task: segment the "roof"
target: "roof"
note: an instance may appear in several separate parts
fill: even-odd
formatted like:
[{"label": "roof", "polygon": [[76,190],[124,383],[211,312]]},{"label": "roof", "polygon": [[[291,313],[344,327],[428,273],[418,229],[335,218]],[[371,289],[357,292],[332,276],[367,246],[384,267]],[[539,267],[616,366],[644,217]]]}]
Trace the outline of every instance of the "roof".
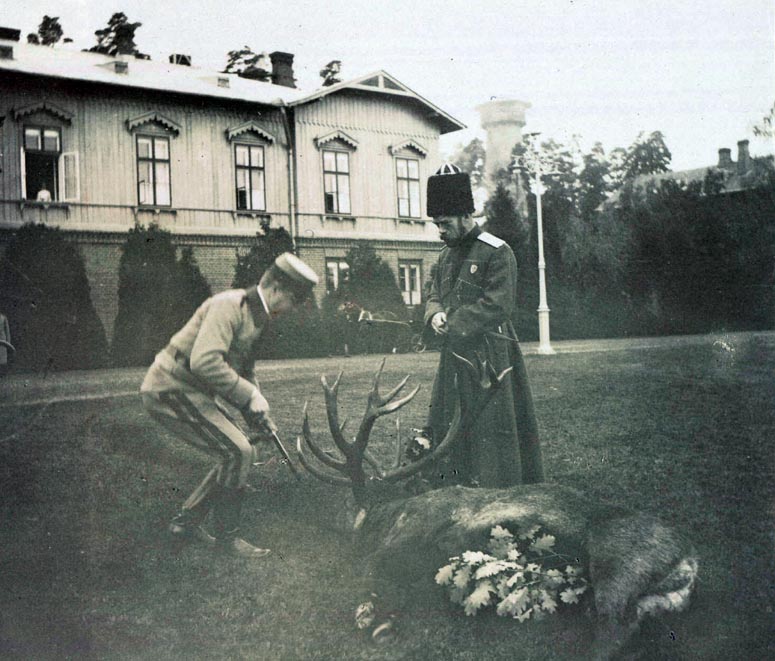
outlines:
[{"label": "roof", "polygon": [[[281,105],[302,97],[304,93],[298,89],[242,78],[235,74],[228,74],[196,67],[139,59],[129,56],[111,56],[72,49],[66,46],[52,47],[0,40],[0,44],[12,45],[14,52],[14,59],[0,59],[0,71],[5,70],[69,80],[97,83],[129,88],[152,90],[245,101],[269,105]],[[128,63],[128,72],[117,74],[114,65],[118,60]],[[228,80],[228,87],[219,85],[219,78]]]},{"label": "roof", "polygon": [[412,90],[383,70],[379,70],[361,76],[326,87],[321,88],[288,104],[292,106],[305,104],[346,89],[405,98],[416,102],[425,107],[439,124],[442,134],[466,128],[465,124],[456,119],[431,102]]},{"label": "roof", "polygon": [[[73,49],[69,46],[48,47],[0,39],[0,45],[11,45],[14,53],[13,59],[0,59],[0,70],[129,88],[161,91],[214,98],[235,100],[275,106],[294,106],[306,104],[343,90],[356,90],[406,99],[424,107],[439,126],[441,134],[465,128],[463,124],[382,70],[333,85],[305,92],[299,89],[196,67],[134,58],[133,56],[112,56]],[[128,66],[125,73],[117,72],[115,62],[124,62]],[[222,83],[228,79],[228,87]]]},{"label": "roof", "polygon": [[[644,190],[650,185],[656,188],[664,181],[672,181],[684,185],[696,182],[702,183],[709,171],[719,172],[723,174],[723,182],[722,193],[731,193],[741,191],[749,187],[741,175],[733,171],[713,165],[709,166],[679,171],[669,171],[661,173],[637,175],[632,181],[634,189]],[[617,206],[622,190],[618,189],[611,194],[606,201],[602,203],[601,207]]]}]

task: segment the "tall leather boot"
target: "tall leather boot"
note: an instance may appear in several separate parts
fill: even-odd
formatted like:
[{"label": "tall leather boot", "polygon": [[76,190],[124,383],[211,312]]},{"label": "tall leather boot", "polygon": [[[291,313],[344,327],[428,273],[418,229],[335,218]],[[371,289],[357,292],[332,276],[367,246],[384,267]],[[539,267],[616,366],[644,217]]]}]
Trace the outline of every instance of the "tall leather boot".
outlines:
[{"label": "tall leather boot", "polygon": [[197,541],[210,545],[215,545],[215,537],[209,534],[202,525],[213,504],[217,499],[220,488],[216,481],[219,468],[217,464],[207,475],[185,502],[180,511],[172,520],[169,525],[169,531],[177,539],[188,541]]},{"label": "tall leather boot", "polygon": [[244,491],[240,489],[230,489],[222,488],[221,492],[213,507],[214,526],[216,535],[216,548],[228,554],[244,558],[262,558],[270,553],[269,549],[260,548],[253,545],[238,536],[242,505],[244,500]]}]

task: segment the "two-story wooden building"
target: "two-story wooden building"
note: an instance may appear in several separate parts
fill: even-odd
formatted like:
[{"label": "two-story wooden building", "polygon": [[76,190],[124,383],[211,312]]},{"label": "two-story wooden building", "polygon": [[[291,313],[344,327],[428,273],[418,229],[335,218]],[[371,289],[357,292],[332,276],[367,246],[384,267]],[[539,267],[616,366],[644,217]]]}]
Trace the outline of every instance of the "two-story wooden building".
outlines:
[{"label": "two-story wooden building", "polygon": [[305,93],[295,87],[292,54],[272,52],[269,80],[263,81],[191,67],[189,58],[172,55],[167,63],[19,43],[19,31],[0,28],[0,246],[25,222],[41,222],[61,228],[82,249],[94,302],[109,334],[116,314],[119,257],[126,231],[135,225],[155,223],[174,234],[178,246],[193,246],[200,267],[215,291],[231,285],[236,250],[248,245],[264,223],[289,230],[299,253],[322,276],[318,296],[337,286],[347,268],[343,257],[355,241],[370,240],[395,271],[408,305],[421,303],[422,282],[439,249],[437,232],[425,215],[425,180],[440,165],[439,136],[465,126],[383,71]]}]

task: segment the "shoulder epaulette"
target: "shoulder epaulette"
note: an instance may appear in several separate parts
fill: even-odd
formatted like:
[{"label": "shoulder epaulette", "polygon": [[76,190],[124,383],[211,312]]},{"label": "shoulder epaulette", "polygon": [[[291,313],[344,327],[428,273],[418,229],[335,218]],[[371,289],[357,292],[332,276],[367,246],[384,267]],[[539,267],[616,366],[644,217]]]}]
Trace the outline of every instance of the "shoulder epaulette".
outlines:
[{"label": "shoulder epaulette", "polygon": [[495,248],[499,248],[505,244],[505,241],[487,232],[481,232],[477,237],[477,239]]}]

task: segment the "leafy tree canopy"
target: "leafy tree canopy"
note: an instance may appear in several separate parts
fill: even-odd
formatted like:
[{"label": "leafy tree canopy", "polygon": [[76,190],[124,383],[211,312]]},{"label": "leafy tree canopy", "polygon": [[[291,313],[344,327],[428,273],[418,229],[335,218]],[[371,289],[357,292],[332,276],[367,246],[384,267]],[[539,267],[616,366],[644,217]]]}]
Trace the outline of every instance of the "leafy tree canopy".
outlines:
[{"label": "leafy tree canopy", "polygon": [[266,227],[263,234],[257,234],[255,240],[247,254],[241,255],[238,250],[236,257],[235,273],[232,284],[233,288],[245,288],[258,283],[262,275],[274,261],[276,257],[285,252],[294,252],[293,242],[288,232],[283,228],[272,228]]},{"label": "leafy tree canopy", "polygon": [[672,156],[665,143],[663,134],[659,131],[655,131],[647,136],[644,132],[641,132],[635,141],[626,152],[623,163],[623,179],[631,179],[646,174],[656,174],[668,171]]},{"label": "leafy tree canopy", "polygon": [[143,25],[139,22],[131,23],[123,12],[117,12],[111,16],[106,27],[94,32],[97,39],[97,44],[88,50],[91,52],[95,52],[113,56],[122,54],[127,55],[132,55],[140,59],[150,59],[149,55],[141,53],[134,42],[136,30]]},{"label": "leafy tree canopy", "polygon": [[28,43],[37,45],[52,46],[61,40],[63,36],[63,31],[58,17],[52,17],[44,15],[36,33],[32,33],[28,34],[27,39]]},{"label": "leafy tree canopy", "polygon": [[337,60],[333,60],[320,70],[319,74],[323,80],[322,86],[330,86],[342,82],[341,71],[341,61]]},{"label": "leafy tree canopy", "polygon": [[761,122],[754,126],[753,131],[755,136],[762,137],[775,137],[775,103],[774,103],[767,115],[762,118]]},{"label": "leafy tree canopy", "polygon": [[227,63],[223,73],[235,73],[241,76],[262,81],[269,81],[271,78],[271,64],[266,53],[256,53],[247,45],[240,49],[229,51],[227,55]]},{"label": "leafy tree canopy", "polygon": [[465,146],[460,145],[452,157],[451,162],[459,167],[470,175],[473,188],[479,188],[483,183],[485,173],[486,153],[485,145],[480,138],[475,138]]}]

